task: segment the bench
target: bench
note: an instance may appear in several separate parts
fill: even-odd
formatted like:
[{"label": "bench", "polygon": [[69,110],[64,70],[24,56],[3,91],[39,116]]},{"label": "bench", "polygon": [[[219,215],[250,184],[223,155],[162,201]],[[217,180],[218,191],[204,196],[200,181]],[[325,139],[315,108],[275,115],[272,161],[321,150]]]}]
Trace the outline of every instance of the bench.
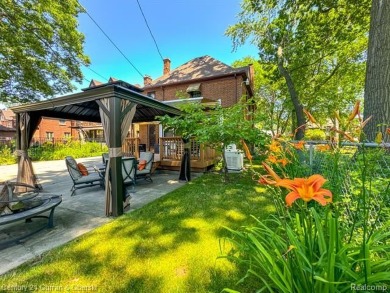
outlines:
[{"label": "bench", "polygon": [[[50,194],[40,193],[38,189],[32,186],[22,183],[4,182],[0,184],[0,188],[2,186],[0,197],[0,211],[3,212],[0,216],[0,227],[19,221],[25,220],[26,223],[31,222],[33,218],[43,218],[47,219],[47,223],[45,225],[41,226],[36,229],[17,237],[0,241],[0,250],[12,243],[20,243],[20,241],[46,228],[52,228],[54,224],[54,210],[62,201],[62,196]],[[4,208],[7,209],[9,213],[4,213]],[[46,212],[50,213],[47,215],[42,215]]]}]

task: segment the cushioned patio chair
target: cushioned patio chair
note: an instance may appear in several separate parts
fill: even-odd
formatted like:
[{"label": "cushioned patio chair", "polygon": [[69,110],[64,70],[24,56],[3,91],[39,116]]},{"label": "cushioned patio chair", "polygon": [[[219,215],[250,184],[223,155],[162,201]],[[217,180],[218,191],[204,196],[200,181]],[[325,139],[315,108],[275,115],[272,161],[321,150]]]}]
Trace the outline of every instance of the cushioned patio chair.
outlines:
[{"label": "cushioned patio chair", "polygon": [[[153,182],[152,177],[151,179],[152,168],[154,160],[154,154],[151,152],[142,152],[140,153],[139,162],[136,172],[136,178],[143,178],[149,182]],[[143,165],[146,167],[141,167],[141,165]],[[141,163],[144,162],[144,164]]]},{"label": "cushioned patio chair", "polygon": [[133,187],[135,187],[136,179],[135,175],[136,173],[136,159],[132,157],[133,158],[122,158],[122,171],[123,183],[125,186],[128,185],[133,185]]},{"label": "cushioned patio chair", "polygon": [[87,175],[83,175],[77,163],[73,157],[72,156],[68,156],[65,158],[65,162],[69,173],[73,182],[73,185],[71,189],[71,196],[73,196],[74,195],[76,190],[78,189],[100,185],[103,189],[104,187],[104,179],[102,175],[98,172],[95,171],[97,170],[90,170]]},{"label": "cushioned patio chair", "polygon": [[107,153],[103,153],[102,156],[102,161],[104,165],[106,165],[108,160],[109,160],[109,154]]}]

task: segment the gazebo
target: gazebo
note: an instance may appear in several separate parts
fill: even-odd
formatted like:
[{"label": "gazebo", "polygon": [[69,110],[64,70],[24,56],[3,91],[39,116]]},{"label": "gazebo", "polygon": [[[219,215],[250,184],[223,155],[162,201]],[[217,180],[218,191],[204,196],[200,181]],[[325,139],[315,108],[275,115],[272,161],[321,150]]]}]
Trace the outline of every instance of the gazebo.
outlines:
[{"label": "gazebo", "polygon": [[90,88],[82,92],[34,103],[25,104],[10,108],[16,115],[17,125],[16,144],[18,160],[18,168],[17,181],[37,186],[37,181],[32,166],[31,160],[28,156],[27,150],[35,130],[39,124],[41,117],[50,117],[102,123],[106,143],[109,149],[109,158],[106,176],[106,215],[115,217],[123,214],[123,201],[124,197],[121,166],[122,152],[122,144],[129,130],[131,123],[156,121],[156,116],[169,115],[174,116],[180,114],[180,110],[160,102],[142,94],[129,84],[114,83]]}]

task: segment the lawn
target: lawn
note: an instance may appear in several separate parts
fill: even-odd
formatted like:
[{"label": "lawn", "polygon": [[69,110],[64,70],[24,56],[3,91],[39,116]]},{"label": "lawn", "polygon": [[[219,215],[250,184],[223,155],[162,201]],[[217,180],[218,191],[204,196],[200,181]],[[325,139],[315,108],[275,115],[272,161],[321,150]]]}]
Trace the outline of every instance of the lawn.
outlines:
[{"label": "lawn", "polygon": [[254,181],[249,173],[229,174],[229,182],[223,182],[223,176],[219,174],[209,173],[200,177],[171,193],[134,212],[125,215],[73,241],[46,254],[41,258],[28,263],[5,275],[0,277],[0,290],[17,286],[27,286],[31,291],[64,290],[87,289],[104,292],[219,292],[225,287],[237,289],[243,292],[253,291],[249,282],[244,286],[235,284],[245,273],[227,260],[219,258],[224,237],[230,235],[224,227],[236,229],[244,225],[250,225],[255,222],[250,215],[254,215],[260,219],[265,218],[274,211],[272,200],[266,196],[265,190]]}]

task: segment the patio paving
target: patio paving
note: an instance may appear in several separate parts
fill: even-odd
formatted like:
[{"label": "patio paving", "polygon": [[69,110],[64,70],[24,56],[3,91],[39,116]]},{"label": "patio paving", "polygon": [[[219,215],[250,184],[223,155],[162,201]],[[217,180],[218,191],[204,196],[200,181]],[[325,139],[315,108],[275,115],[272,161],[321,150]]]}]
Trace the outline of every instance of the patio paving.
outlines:
[{"label": "patio paving", "polygon": [[[0,250],[0,274],[3,274],[27,261],[34,259],[40,259],[41,255],[51,249],[66,243],[114,219],[105,216],[105,199],[104,190],[98,186],[77,190],[75,196],[70,197],[70,190],[72,182],[63,160],[55,161],[33,162],[33,168],[43,187],[43,192],[62,195],[62,203],[55,209],[54,218],[54,227],[50,229],[45,229],[25,239],[20,244],[13,244],[6,248]],[[141,179],[137,183],[135,193],[131,193],[130,208],[129,212],[133,211],[185,184],[178,181],[179,173],[172,171],[163,171],[157,170],[153,176],[153,183],[145,182]],[[33,220],[32,224],[21,221],[0,227],[0,241],[18,233],[22,233],[24,229],[31,229],[33,225],[38,225],[40,220]],[[17,165],[0,166],[0,181],[16,180]],[[101,157],[75,159],[87,166],[93,166],[101,163]],[[132,191],[132,186],[127,189]]]}]

